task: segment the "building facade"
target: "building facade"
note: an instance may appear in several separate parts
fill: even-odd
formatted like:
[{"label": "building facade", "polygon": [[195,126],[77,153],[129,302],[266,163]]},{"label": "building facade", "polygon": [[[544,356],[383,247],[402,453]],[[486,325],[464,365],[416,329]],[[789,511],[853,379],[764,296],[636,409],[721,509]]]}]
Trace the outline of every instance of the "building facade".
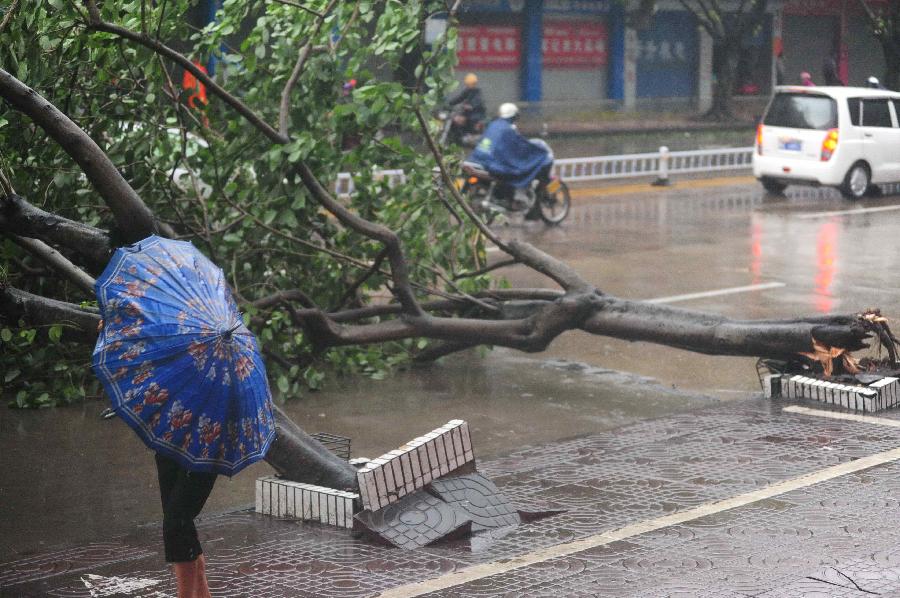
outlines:
[{"label": "building facade", "polygon": [[[492,106],[505,101],[565,103],[606,102],[631,109],[645,101],[682,100],[702,109],[710,102],[713,81],[711,40],[691,13],[674,0],[659,0],[656,12],[639,31],[628,26],[625,0],[466,0],[459,16],[458,73],[476,72]],[[880,48],[856,0],[770,0],[763,26],[747,35],[739,64],[735,92],[739,96],[768,96],[777,79],[776,56],[781,55],[784,83],[799,82],[799,72],[809,71],[816,82],[822,84],[824,62],[832,59],[843,82],[861,86],[870,75],[881,76],[885,66]],[[899,0],[870,0],[874,5]]]}]

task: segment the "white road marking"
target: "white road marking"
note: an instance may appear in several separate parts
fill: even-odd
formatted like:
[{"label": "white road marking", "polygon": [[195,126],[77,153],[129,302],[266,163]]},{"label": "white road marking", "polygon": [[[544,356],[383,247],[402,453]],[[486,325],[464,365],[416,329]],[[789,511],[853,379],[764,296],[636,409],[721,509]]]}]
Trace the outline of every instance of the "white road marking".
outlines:
[{"label": "white road marking", "polygon": [[821,410],[792,405],[783,408],[783,412],[849,421],[853,421],[858,422],[900,428],[900,420],[842,412]]},{"label": "white road marking", "polygon": [[815,219],[835,216],[852,215],[878,212],[893,211],[900,210],[900,205],[892,205],[890,206],[882,206],[866,208],[860,208],[823,212],[802,214],[795,216],[799,219]]},{"label": "white road marking", "polygon": [[[98,598],[107,596],[122,595],[130,595],[134,593],[162,583],[160,580],[153,579],[118,577],[108,577],[92,574],[86,574],[80,578],[90,593],[91,598]],[[156,591],[155,595],[161,597],[166,595]]]},{"label": "white road marking", "polygon": [[671,303],[696,299],[720,296],[725,295],[763,290],[784,287],[786,283],[778,282],[771,282],[753,285],[725,288],[701,292],[679,295],[649,299],[644,302],[649,303]]},{"label": "white road marking", "polygon": [[776,483],[757,490],[661,517],[641,522],[571,542],[561,544],[507,559],[476,565],[431,579],[393,588],[380,594],[380,598],[410,598],[445,589],[549,560],[563,557],[653,531],[747,505],[873,467],[900,460],[900,447],[833,466],[791,479]]}]

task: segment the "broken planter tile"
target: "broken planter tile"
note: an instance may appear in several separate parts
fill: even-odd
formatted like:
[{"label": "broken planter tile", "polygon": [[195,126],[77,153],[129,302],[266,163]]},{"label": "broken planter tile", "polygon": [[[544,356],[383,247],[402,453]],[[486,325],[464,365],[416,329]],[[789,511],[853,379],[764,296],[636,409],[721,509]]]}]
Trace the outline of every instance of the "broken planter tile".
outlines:
[{"label": "broken planter tile", "polygon": [[509,500],[503,495],[492,481],[480,474],[474,474],[445,478],[433,481],[429,487],[431,492],[455,508],[464,512],[472,521],[472,532],[484,530],[517,525],[521,522],[518,512]]},{"label": "broken planter tile", "polygon": [[454,533],[472,522],[465,514],[427,492],[419,491],[404,497],[398,501],[378,511],[364,510],[354,517],[362,526],[394,545],[403,549],[413,549],[420,548]]},{"label": "broken planter tile", "polygon": [[387,506],[425,486],[431,481],[474,461],[474,453],[467,423],[461,420],[451,420],[447,424],[413,440],[397,449],[389,452],[361,467],[357,473],[362,504],[366,510],[376,511]]}]

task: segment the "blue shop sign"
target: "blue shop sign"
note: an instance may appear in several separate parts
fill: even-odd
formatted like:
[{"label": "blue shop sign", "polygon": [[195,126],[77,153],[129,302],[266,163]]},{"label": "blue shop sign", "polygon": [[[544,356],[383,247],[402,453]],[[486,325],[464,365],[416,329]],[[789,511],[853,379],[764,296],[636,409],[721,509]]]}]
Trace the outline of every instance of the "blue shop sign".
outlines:
[{"label": "blue shop sign", "polygon": [[652,26],[639,32],[634,54],[637,64],[637,97],[689,97],[694,95],[696,84],[699,44],[696,21],[689,12],[662,11],[654,15]]}]

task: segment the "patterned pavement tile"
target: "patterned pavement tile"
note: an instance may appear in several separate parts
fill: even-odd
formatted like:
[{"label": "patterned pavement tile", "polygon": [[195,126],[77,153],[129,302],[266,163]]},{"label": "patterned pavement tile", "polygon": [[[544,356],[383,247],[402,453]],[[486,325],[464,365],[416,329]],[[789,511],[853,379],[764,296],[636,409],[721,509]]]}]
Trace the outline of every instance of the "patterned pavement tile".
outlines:
[{"label": "patterned pavement tile", "polygon": [[[754,490],[831,465],[900,446],[900,433],[868,424],[827,420],[781,413],[782,404],[756,401],[641,422],[630,427],[544,446],[526,447],[507,456],[479,463],[479,468],[516,507],[558,506],[568,512],[513,528],[500,528],[470,539],[442,543],[404,552],[324,525],[277,520],[245,511],[200,520],[198,527],[208,549],[210,580],[215,596],[316,596],[373,596],[388,588],[450,573],[472,565],[514,557]],[[754,595],[772,597],[865,596],[846,577],[868,591],[900,595],[900,463],[891,463],[817,484],[776,497],[454,587],[432,596],[501,596],[535,598],[545,596],[691,596],[715,598]],[[135,576],[149,581],[145,596],[174,596],[173,582],[158,553],[158,527],[150,526],[134,537],[47,553],[0,565],[0,595],[86,597],[91,593],[80,578],[85,574]]]},{"label": "patterned pavement tile", "polygon": [[0,564],[0,589],[18,584],[40,580],[63,574],[87,570],[110,564],[135,560],[155,555],[159,552],[143,547],[130,546],[118,540],[88,544],[83,546],[58,550]]}]

